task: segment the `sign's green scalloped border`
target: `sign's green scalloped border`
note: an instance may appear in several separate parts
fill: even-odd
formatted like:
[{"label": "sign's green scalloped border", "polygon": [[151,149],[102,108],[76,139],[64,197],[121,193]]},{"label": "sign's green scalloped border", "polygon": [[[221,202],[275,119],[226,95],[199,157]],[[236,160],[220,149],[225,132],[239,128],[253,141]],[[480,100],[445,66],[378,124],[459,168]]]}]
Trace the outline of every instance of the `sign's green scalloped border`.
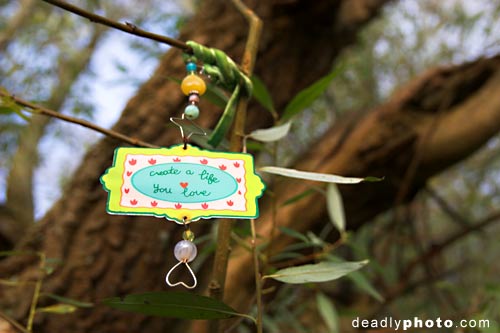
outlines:
[{"label": "sign's green scalloped border", "polygon": [[[158,217],[163,217],[181,224],[184,223],[184,216],[189,221],[195,221],[201,218],[205,219],[218,218],[237,218],[246,219],[257,218],[259,214],[258,199],[262,196],[265,189],[265,185],[260,176],[255,173],[253,156],[245,153],[221,152],[208,151],[189,145],[184,150],[184,145],[178,145],[168,148],[146,148],[122,147],[115,149],[114,157],[112,167],[108,168],[100,178],[100,182],[108,193],[108,197],[106,207],[107,212],[111,214],[124,215],[148,215]],[[203,210],[199,209],[193,210],[183,208],[179,209],[148,207],[125,207],[120,205],[121,194],[121,188],[123,184],[123,178],[125,161],[127,156],[136,154],[141,155],[190,156],[213,158],[224,158],[230,160],[244,160],[246,190],[245,197],[247,204],[247,210],[242,212],[237,212],[229,210]]]}]

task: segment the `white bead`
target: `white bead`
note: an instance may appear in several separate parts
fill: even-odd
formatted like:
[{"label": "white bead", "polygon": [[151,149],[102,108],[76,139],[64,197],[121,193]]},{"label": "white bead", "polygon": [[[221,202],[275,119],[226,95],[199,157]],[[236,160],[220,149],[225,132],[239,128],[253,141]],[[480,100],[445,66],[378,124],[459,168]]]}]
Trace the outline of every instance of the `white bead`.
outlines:
[{"label": "white bead", "polygon": [[197,254],[197,249],[195,244],[187,240],[184,240],[180,241],[175,245],[174,252],[176,259],[182,262],[190,262],[194,260]]}]

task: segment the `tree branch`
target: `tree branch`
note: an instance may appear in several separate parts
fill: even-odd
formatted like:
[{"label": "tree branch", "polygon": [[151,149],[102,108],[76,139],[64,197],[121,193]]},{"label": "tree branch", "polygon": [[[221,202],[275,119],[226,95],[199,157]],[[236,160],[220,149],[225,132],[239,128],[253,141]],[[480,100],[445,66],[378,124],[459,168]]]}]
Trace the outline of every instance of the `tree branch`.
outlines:
[{"label": "tree branch", "polygon": [[458,231],[449,236],[437,244],[432,246],[420,256],[414,259],[407,267],[402,275],[404,279],[410,276],[415,267],[416,267],[421,263],[427,261],[431,259],[459,240],[465,237],[471,233],[482,229],[495,222],[500,220],[500,211],[496,211],[491,214],[480,221]]},{"label": "tree branch", "polygon": [[[221,221],[218,227],[217,245],[213,268],[213,276],[209,286],[209,292],[212,297],[222,300],[224,296],[224,289],[228,264],[232,226],[234,221],[227,219]],[[242,71],[248,76],[252,74],[258,49],[262,28],[262,22],[257,15],[242,2],[239,0],[233,0],[234,5],[249,22],[249,32],[244,51],[241,67]],[[234,152],[241,152],[242,148],[242,138],[241,134],[244,133],[247,113],[248,97],[244,97],[239,100],[237,107],[237,111],[231,137],[231,141],[230,150]],[[219,329],[217,320],[210,323],[210,332],[217,332]]]},{"label": "tree branch", "polygon": [[65,2],[57,0],[41,0],[43,1],[73,13],[77,15],[88,19],[92,22],[98,23],[124,32],[134,35],[152,40],[178,48],[187,53],[192,53],[192,49],[185,43],[179,40],[147,31],[139,28],[133,24],[128,22],[124,23],[117,22],[108,18],[92,13],[81,8]]},{"label": "tree branch", "polygon": [[18,97],[0,90],[0,96],[2,96],[10,99],[17,104],[28,108],[27,111],[36,114],[40,114],[58,119],[85,127],[105,135],[112,138],[117,139],[132,145],[137,146],[151,148],[160,148],[158,146],[130,137],[115,131],[106,129],[88,121],[61,114],[55,111],[30,102]]},{"label": "tree branch", "polygon": [[29,333],[29,331],[27,330],[19,323],[18,322],[7,315],[0,311],[0,317],[2,318],[12,326],[22,333]]},{"label": "tree branch", "polygon": [[430,186],[428,186],[423,190],[428,193],[431,198],[435,201],[442,210],[444,212],[450,217],[452,221],[457,222],[462,226],[470,226],[471,224],[467,218],[463,216],[455,209],[442,197],[437,193],[437,191]]}]

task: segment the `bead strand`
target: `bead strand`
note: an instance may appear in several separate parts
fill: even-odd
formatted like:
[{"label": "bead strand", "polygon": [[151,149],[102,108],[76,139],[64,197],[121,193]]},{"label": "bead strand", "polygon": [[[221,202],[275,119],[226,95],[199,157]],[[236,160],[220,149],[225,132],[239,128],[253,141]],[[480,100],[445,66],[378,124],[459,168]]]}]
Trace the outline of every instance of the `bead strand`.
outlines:
[{"label": "bead strand", "polygon": [[185,108],[184,112],[184,116],[188,119],[193,120],[198,118],[200,112],[198,105],[201,97],[206,91],[206,85],[204,81],[197,75],[195,73],[197,66],[194,62],[188,62],[186,65],[186,69],[188,74],[183,80],[181,84],[181,89],[184,94],[188,97],[188,104]]}]

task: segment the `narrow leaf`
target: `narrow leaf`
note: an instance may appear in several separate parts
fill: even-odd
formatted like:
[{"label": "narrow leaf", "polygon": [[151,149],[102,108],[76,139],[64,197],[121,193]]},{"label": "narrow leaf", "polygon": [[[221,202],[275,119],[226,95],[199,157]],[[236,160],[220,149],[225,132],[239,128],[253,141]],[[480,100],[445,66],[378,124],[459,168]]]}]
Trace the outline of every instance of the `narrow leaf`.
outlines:
[{"label": "narrow leaf", "polygon": [[316,191],[312,189],[308,189],[289,199],[285,201],[282,205],[283,206],[289,205],[298,201],[314,193]]},{"label": "narrow leaf", "polygon": [[217,147],[224,138],[230,127],[233,122],[234,117],[236,112],[236,106],[239,96],[240,86],[238,85],[235,89],[225,108],[224,112],[212,133],[209,138],[208,143],[214,147]]},{"label": "narrow leaf", "polygon": [[225,94],[223,90],[219,88],[215,85],[210,83],[207,83],[207,90],[203,96],[205,98],[213,104],[221,108],[224,108],[227,103],[229,99]]},{"label": "narrow leaf", "polygon": [[267,88],[261,79],[255,75],[253,75],[251,79],[252,80],[253,88],[252,96],[265,108],[272,113],[275,113],[275,110],[273,101],[271,96]]},{"label": "narrow leaf", "polygon": [[326,325],[330,333],[339,333],[339,317],[334,305],[332,301],[326,296],[322,293],[317,293],[316,298],[318,310]]},{"label": "narrow leaf", "polygon": [[260,171],[268,173],[275,174],[287,177],[309,180],[316,181],[332,183],[349,184],[353,184],[362,182],[364,178],[344,177],[335,175],[319,173],[309,172],[292,169],[271,166],[267,166],[259,169]]},{"label": "narrow leaf", "polygon": [[348,277],[359,289],[365,292],[373,297],[380,302],[384,302],[384,297],[376,290],[368,279],[360,272],[352,272]]},{"label": "narrow leaf", "polygon": [[50,293],[42,293],[41,296],[50,298],[62,303],[70,305],[77,307],[88,308],[93,306],[94,304],[93,303],[85,302],[80,301],[65,297]]},{"label": "narrow leaf", "polygon": [[382,178],[372,176],[368,176],[363,179],[363,182],[376,182],[383,181],[385,177],[380,177]]},{"label": "narrow leaf", "polygon": [[326,197],[327,201],[327,210],[331,221],[337,230],[341,233],[345,232],[345,217],[343,204],[341,195],[339,191],[337,186],[333,183],[329,183],[327,187]]},{"label": "narrow leaf", "polygon": [[290,119],[305,109],[312,105],[312,103],[322,95],[326,90],[330,84],[331,81],[340,73],[344,66],[338,66],[337,68],[327,75],[317,81],[308,87],[298,93],[290,102],[286,107],[282,117],[282,121],[286,121]]},{"label": "narrow leaf", "polygon": [[35,252],[23,251],[0,251],[0,257],[5,256],[10,256],[27,255],[37,255],[39,254]]},{"label": "narrow leaf", "polygon": [[337,279],[361,268],[369,262],[366,259],[365,261],[355,262],[345,262],[341,263],[323,262],[316,264],[311,264],[287,268],[278,271],[271,275],[268,275],[263,278],[271,278],[286,283],[299,284],[311,282],[324,282]]},{"label": "narrow leaf", "polygon": [[4,114],[5,115],[14,113],[15,111],[14,109],[8,106],[4,105],[0,105],[0,114]]},{"label": "narrow leaf", "polygon": [[72,305],[66,304],[57,304],[53,305],[36,309],[37,312],[41,312],[59,314],[66,314],[71,313],[77,310],[77,307]]},{"label": "narrow leaf", "polygon": [[305,243],[309,243],[309,240],[306,236],[299,232],[290,228],[284,227],[285,226],[280,226],[279,229],[281,232],[291,237],[295,238],[304,242]]},{"label": "narrow leaf", "polygon": [[289,133],[291,126],[291,122],[289,121],[284,124],[277,126],[265,129],[259,129],[252,132],[248,135],[248,137],[258,141],[265,142],[270,142],[277,141],[285,137]]},{"label": "narrow leaf", "polygon": [[0,285],[11,286],[17,286],[26,284],[31,282],[24,281],[10,280],[4,279],[0,279]]},{"label": "narrow leaf", "polygon": [[241,316],[249,318],[249,316],[238,313],[226,304],[215,299],[190,293],[182,292],[147,292],[149,293],[135,294],[128,295],[122,298],[118,297],[110,298],[103,301],[103,303],[113,308],[121,310],[155,316],[188,319],[221,319],[230,318],[236,316]]}]

